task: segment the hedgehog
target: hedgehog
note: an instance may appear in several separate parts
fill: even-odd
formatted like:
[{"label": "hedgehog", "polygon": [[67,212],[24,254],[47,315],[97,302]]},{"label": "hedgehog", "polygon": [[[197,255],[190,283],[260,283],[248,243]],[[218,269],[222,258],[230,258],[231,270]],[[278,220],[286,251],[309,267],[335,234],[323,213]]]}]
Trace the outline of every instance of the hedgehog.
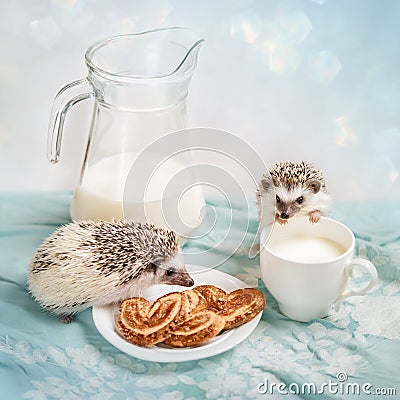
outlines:
[{"label": "hedgehog", "polygon": [[321,171],[315,168],[312,163],[305,161],[296,162],[294,161],[288,161],[275,164],[266,174],[264,174],[257,191],[257,199],[259,210],[259,219],[265,210],[261,199],[267,197],[272,200],[275,213],[275,219],[279,224],[283,225],[287,223],[289,219],[296,215],[308,215],[311,223],[316,223],[320,220],[321,216],[326,216],[330,213],[332,198],[328,191],[326,182]]},{"label": "hedgehog", "polygon": [[57,316],[63,322],[72,322],[74,314],[89,307],[117,303],[127,298],[140,295],[144,289],[157,284],[178,285],[188,287],[193,286],[194,282],[185,268],[182,254],[179,250],[178,241],[175,233],[149,224],[116,220],[111,221],[74,221],[55,230],[40,246],[35,253],[29,266],[28,285],[31,294],[44,309]]}]

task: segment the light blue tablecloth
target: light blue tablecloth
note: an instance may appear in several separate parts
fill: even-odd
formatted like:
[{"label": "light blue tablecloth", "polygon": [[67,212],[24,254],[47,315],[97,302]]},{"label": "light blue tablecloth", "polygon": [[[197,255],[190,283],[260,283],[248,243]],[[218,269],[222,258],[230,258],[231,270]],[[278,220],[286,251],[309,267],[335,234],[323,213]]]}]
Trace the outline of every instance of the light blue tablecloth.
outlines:
[{"label": "light blue tablecloth", "polygon": [[[324,390],[323,398],[377,398],[394,399],[400,397],[400,281],[400,234],[400,203],[336,203],[333,217],[347,224],[357,236],[357,254],[373,261],[379,272],[379,282],[368,296],[348,299],[339,313],[332,312],[327,318],[306,323],[294,322],[280,314],[275,301],[267,292],[259,279],[258,258],[249,261],[247,254],[257,228],[256,209],[252,205],[249,222],[247,208],[240,204],[233,207],[233,223],[230,235],[220,247],[207,255],[212,263],[230,250],[239,237],[244,240],[237,252],[218,268],[236,276],[253,286],[257,286],[267,294],[267,306],[258,327],[246,340],[225,353],[202,360],[179,363],[150,363],[123,354],[107,342],[94,327],[90,309],[78,315],[74,323],[67,325],[41,311],[26,290],[27,267],[36,247],[58,226],[69,221],[68,207],[71,199],[70,193],[2,193],[0,199],[0,399],[139,399],[143,400],[192,399],[244,399],[272,397],[264,393],[272,388],[275,398],[315,398],[305,386],[302,394],[284,394],[285,391],[300,391],[303,384]],[[216,227],[212,235],[186,245],[185,251],[190,254],[209,248],[224,235],[224,228],[229,225],[231,212],[223,202],[209,201],[217,212]],[[339,393],[347,388],[339,385],[344,373],[348,376],[345,382],[361,389],[361,395],[351,396]],[[397,395],[369,396],[362,392],[363,387],[369,391],[397,389]],[[248,232],[243,234],[244,225]]]}]

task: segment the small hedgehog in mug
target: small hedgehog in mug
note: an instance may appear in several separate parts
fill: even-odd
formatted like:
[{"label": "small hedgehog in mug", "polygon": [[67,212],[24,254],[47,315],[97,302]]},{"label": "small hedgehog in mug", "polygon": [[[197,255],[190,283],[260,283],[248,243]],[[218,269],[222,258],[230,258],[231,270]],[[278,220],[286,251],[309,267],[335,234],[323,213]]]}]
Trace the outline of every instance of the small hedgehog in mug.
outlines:
[{"label": "small hedgehog in mug", "polygon": [[259,214],[261,214],[262,202],[266,195],[273,200],[275,209],[275,219],[279,224],[283,225],[287,223],[289,219],[296,215],[308,215],[310,222],[317,223],[321,217],[329,215],[332,203],[332,198],[328,191],[324,177],[321,171],[315,168],[313,164],[305,161],[296,162],[292,161],[276,163],[263,177],[260,183],[257,195],[259,210]]}]

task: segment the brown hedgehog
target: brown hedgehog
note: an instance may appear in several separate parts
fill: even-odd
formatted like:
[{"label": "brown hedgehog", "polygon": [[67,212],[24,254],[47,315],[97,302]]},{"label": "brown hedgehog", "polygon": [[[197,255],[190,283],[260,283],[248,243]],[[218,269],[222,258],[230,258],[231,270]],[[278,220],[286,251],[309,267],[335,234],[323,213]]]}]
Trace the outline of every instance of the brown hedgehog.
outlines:
[{"label": "brown hedgehog", "polygon": [[259,210],[259,215],[262,215],[263,209],[263,198],[268,198],[273,200],[275,211],[275,220],[281,224],[286,224],[289,218],[299,214],[305,214],[309,216],[310,222],[314,223],[318,222],[321,216],[325,216],[329,214],[332,202],[332,197],[328,192],[325,180],[321,171],[315,168],[313,164],[305,161],[296,162],[292,161],[276,163],[267,173],[263,175],[257,195]]},{"label": "brown hedgehog", "polygon": [[32,295],[43,308],[60,317],[63,322],[71,322],[73,314],[94,305],[103,305],[118,302],[126,298],[140,295],[143,290],[152,285],[161,284],[179,285],[189,287],[195,283],[186,271],[175,233],[152,225],[115,220],[111,222],[103,221],[82,221],[74,222],[59,228],[49,236],[37,250],[30,264],[28,278],[28,285]]}]

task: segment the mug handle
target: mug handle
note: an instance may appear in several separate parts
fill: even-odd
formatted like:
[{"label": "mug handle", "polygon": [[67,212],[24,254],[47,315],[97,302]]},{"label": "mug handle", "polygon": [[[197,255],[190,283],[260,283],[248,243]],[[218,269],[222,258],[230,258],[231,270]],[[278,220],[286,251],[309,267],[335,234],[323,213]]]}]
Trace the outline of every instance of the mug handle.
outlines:
[{"label": "mug handle", "polygon": [[347,283],[350,278],[355,278],[354,273],[356,269],[360,269],[370,275],[370,281],[366,287],[352,289],[342,294],[338,297],[334,303],[335,311],[339,312],[342,301],[347,298],[353,296],[359,296],[363,295],[369,291],[373,287],[376,282],[378,277],[376,268],[370,261],[363,259],[357,258],[350,261],[345,270],[345,288]]},{"label": "mug handle", "polygon": [[72,106],[81,101],[90,98],[94,96],[94,89],[87,78],[72,82],[64,86],[57,94],[54,100],[49,123],[48,136],[47,153],[49,161],[54,164],[58,162],[60,156],[61,142],[65,119],[67,113]]}]

